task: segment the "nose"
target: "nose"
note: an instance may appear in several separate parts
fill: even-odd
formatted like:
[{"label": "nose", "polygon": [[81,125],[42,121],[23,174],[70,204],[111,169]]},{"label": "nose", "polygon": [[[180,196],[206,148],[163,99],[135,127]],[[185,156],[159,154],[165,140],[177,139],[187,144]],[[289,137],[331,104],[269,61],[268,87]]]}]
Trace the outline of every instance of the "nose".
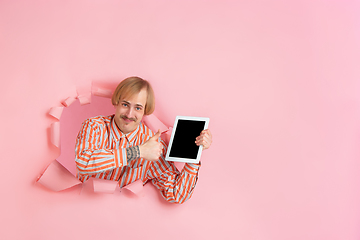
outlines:
[{"label": "nose", "polygon": [[129,118],[133,118],[134,112],[135,111],[131,108],[128,108],[127,112],[126,113],[126,117]]}]

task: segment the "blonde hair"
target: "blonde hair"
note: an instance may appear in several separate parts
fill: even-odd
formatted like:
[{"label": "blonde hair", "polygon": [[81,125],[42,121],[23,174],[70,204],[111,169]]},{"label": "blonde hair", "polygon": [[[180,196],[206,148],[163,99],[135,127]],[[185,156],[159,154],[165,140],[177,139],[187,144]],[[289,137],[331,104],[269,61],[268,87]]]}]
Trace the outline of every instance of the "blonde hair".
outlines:
[{"label": "blonde hair", "polygon": [[132,95],[137,94],[143,89],[146,89],[147,93],[147,99],[144,112],[145,115],[149,115],[153,113],[155,109],[155,98],[153,90],[149,82],[139,77],[133,76],[134,77],[129,77],[120,82],[116,89],[115,90],[112,96],[112,104],[115,106],[119,104],[119,101],[130,96],[134,96]]}]

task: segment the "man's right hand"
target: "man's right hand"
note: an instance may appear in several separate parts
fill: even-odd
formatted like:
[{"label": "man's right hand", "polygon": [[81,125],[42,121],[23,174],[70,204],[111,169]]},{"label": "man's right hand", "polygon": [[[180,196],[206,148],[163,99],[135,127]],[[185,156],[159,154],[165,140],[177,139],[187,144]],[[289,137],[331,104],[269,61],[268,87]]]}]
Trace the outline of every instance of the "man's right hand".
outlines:
[{"label": "man's right hand", "polygon": [[156,161],[160,158],[162,151],[163,147],[161,143],[158,140],[161,134],[160,129],[159,129],[157,133],[143,144],[139,146],[140,152],[140,157],[150,161]]}]

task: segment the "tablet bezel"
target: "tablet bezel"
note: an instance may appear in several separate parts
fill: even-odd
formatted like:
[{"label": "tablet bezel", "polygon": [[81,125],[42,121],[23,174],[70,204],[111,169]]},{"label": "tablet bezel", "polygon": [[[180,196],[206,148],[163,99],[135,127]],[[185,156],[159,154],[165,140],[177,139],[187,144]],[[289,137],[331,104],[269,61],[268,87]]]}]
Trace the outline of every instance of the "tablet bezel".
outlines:
[{"label": "tablet bezel", "polygon": [[[208,118],[203,117],[185,116],[176,116],[171,135],[167,151],[165,158],[165,160],[170,161],[178,162],[193,163],[198,163],[201,161],[200,160],[203,147],[201,144],[199,147],[196,159],[184,158],[174,157],[170,157],[170,153],[173,142],[173,141],[177,127],[179,120],[201,121],[205,122],[203,130],[208,128],[209,123],[210,119]],[[194,141],[195,143],[195,138]]]}]

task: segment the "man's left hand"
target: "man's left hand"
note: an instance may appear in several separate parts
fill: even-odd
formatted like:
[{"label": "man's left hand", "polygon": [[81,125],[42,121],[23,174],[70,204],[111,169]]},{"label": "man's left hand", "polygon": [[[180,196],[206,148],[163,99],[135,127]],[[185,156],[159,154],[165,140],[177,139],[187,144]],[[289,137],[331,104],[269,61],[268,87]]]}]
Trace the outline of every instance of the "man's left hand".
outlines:
[{"label": "man's left hand", "polygon": [[200,136],[197,137],[195,142],[197,146],[203,145],[203,148],[204,150],[209,148],[212,142],[212,137],[211,133],[209,129],[206,129],[201,132]]}]

